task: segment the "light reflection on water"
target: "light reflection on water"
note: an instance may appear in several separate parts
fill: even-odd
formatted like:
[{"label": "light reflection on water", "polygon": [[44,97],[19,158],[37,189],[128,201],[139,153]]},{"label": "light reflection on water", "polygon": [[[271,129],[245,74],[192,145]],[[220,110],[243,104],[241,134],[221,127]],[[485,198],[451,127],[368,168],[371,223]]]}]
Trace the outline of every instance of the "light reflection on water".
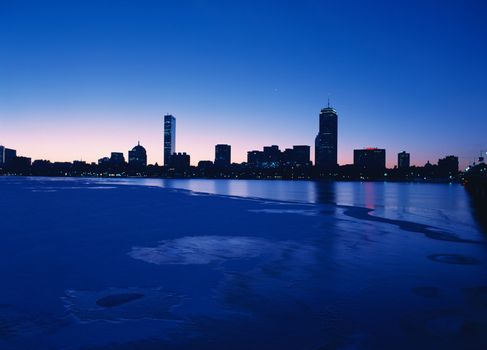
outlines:
[{"label": "light reflection on water", "polygon": [[464,188],[458,184],[399,183],[385,182],[351,182],[260,180],[186,179],[120,179],[114,180],[96,179],[95,182],[109,182],[180,189],[213,194],[243,197],[261,198],[270,200],[355,206],[375,209],[375,214],[392,218],[406,219],[411,217],[431,223],[447,226],[451,223],[461,224],[468,229],[483,231],[482,227],[476,223],[477,219],[472,213],[476,211],[472,206],[472,202]]},{"label": "light reflection on water", "polygon": [[262,180],[186,179],[140,179],[95,179],[96,182],[108,182],[182,189],[198,192],[235,196],[260,198],[276,200],[318,203],[334,203],[346,205],[354,205],[372,208],[379,206],[395,205],[400,204],[407,205],[410,201],[415,205],[422,203],[426,206],[444,207],[445,204],[456,208],[466,208],[470,204],[463,187],[457,184],[398,183],[384,182],[349,182]]}]

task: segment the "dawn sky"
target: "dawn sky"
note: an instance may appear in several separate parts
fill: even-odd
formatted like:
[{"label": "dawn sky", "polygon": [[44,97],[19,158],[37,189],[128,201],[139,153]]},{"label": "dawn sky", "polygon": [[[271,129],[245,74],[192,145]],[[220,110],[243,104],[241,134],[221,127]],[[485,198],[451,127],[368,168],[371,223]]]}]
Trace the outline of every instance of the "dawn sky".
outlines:
[{"label": "dawn sky", "polygon": [[461,167],[465,166],[486,148],[487,54],[487,2],[481,1],[168,1],[0,1],[0,144],[16,149],[20,155],[55,161],[96,160],[116,150],[126,152],[139,141],[147,150],[149,163],[162,163],[163,114],[170,113],[177,118],[176,150],[190,153],[193,165],[204,159],[213,160],[215,143],[232,144],[232,161],[246,161],[246,151],[273,144],[283,148],[298,144],[313,145],[318,129],[318,114],[329,98],[339,114],[339,164],[352,163],[353,149],[374,146],[387,149],[387,166],[395,165],[398,151],[410,151],[412,164],[420,165],[450,154],[459,155]]}]

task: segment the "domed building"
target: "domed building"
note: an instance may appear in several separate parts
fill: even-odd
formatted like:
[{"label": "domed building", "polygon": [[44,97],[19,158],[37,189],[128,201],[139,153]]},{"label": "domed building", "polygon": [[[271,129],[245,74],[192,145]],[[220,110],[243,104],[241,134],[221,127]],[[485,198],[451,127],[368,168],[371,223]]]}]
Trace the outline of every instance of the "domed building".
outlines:
[{"label": "domed building", "polygon": [[140,145],[140,142],[138,142],[138,145],[134,147],[131,151],[128,152],[129,158],[129,165],[132,166],[136,166],[138,167],[143,166],[143,167],[147,166],[147,156],[146,151],[144,147]]}]

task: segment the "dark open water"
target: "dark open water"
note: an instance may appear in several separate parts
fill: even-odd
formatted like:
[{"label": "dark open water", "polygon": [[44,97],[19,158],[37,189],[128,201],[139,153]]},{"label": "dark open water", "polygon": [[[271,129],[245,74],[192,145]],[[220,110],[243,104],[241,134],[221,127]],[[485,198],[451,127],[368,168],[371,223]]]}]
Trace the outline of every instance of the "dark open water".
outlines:
[{"label": "dark open water", "polygon": [[487,237],[468,196],[461,185],[388,183],[333,183],[276,181],[97,179],[12,178],[0,178],[0,274],[2,281],[0,292],[0,349],[360,349],[487,349]]}]

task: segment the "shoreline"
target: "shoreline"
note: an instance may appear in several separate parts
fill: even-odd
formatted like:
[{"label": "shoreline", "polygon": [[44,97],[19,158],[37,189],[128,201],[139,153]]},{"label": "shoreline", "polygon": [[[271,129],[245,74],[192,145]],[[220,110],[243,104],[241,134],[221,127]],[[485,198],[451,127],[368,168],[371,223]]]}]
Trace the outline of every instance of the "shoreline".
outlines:
[{"label": "shoreline", "polygon": [[465,185],[463,181],[459,179],[416,179],[412,180],[398,179],[350,179],[328,178],[279,178],[265,177],[261,178],[215,177],[168,177],[136,176],[97,176],[93,175],[81,176],[72,175],[66,176],[44,175],[29,175],[7,174],[0,174],[0,178],[5,177],[38,178],[77,178],[81,179],[85,178],[98,179],[132,179],[177,180],[215,180],[248,181],[277,181],[300,182],[350,182],[354,183],[358,182],[362,183],[366,182],[377,183],[415,183],[438,184],[446,184],[450,185],[455,184]]}]

